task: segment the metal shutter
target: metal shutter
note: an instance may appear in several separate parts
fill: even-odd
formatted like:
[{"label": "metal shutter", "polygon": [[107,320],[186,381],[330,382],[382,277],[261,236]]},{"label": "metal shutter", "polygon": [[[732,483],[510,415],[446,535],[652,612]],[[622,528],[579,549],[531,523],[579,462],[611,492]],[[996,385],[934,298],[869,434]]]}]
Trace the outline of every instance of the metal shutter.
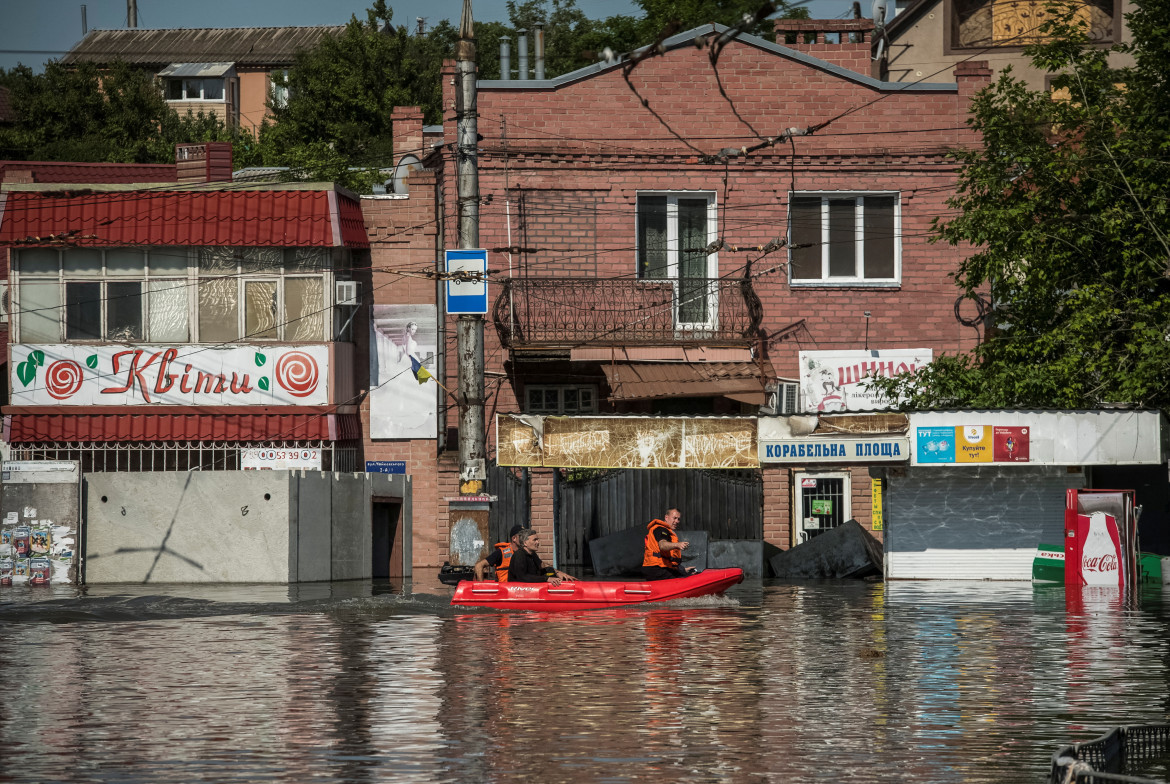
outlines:
[{"label": "metal shutter", "polygon": [[906,468],[905,476],[887,479],[885,506],[887,516],[884,537],[887,579],[956,579],[1029,580],[1037,544],[1063,542],[1065,489],[1084,487],[1084,473],[1068,473],[1066,466],[961,468],[923,467]]}]

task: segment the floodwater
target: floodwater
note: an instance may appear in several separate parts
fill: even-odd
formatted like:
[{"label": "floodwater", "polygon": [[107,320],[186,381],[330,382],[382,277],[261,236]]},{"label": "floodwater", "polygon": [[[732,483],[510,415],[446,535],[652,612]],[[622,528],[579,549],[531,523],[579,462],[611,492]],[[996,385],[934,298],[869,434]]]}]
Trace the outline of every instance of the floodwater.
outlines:
[{"label": "floodwater", "polygon": [[1012,583],[906,582],[889,583],[748,581],[720,597],[618,610],[555,614],[457,610],[448,605],[451,588],[353,583],[311,586],[9,588],[0,593],[0,781],[233,782],[983,782],[1044,782],[1053,751],[1063,743],[1094,739],[1115,725],[1165,723],[1170,715],[1170,586],[1146,586],[1136,607],[1123,607],[1110,592],[1066,595],[1063,587]]}]

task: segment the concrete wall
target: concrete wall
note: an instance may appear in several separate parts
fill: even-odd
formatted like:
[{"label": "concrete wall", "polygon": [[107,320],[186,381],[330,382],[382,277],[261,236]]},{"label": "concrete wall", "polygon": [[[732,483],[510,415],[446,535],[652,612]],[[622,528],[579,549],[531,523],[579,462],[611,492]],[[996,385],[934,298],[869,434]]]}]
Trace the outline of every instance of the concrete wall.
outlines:
[{"label": "concrete wall", "polygon": [[[269,471],[221,472],[92,473],[85,478],[85,515],[82,560],[86,583],[277,583],[370,578],[371,572],[371,498],[401,499],[405,543],[411,531],[410,481],[406,476]],[[404,554],[409,575],[409,548]]]}]

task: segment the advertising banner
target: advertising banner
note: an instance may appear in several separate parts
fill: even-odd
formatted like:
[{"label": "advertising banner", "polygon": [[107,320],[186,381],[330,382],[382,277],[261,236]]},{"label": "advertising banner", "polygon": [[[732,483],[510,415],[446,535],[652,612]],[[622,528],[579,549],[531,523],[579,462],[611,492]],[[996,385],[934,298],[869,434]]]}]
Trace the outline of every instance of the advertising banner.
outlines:
[{"label": "advertising banner", "polygon": [[756,422],[751,418],[589,417],[547,417],[520,415],[496,415],[497,464],[511,466],[605,468],[755,468],[759,466],[757,455]]},{"label": "advertising banner", "polygon": [[932,349],[918,349],[820,351],[799,351],[801,398],[805,412],[818,413],[849,411],[871,411],[891,408],[890,402],[868,388],[864,381],[873,376],[891,377],[916,370],[932,361]]},{"label": "advertising banner", "polygon": [[173,405],[197,406],[244,405],[328,405],[328,346],[302,346],[256,345],[223,347],[192,344],[173,346],[143,345],[20,345],[12,346],[11,379],[12,405],[124,406]]},{"label": "advertising banner", "polygon": [[371,365],[370,416],[371,437],[375,439],[436,439],[438,434],[437,401],[437,383],[425,380],[437,372],[437,308],[433,305],[374,305],[372,309],[370,361]]},{"label": "advertising banner", "polygon": [[1030,458],[1029,427],[993,427],[993,462],[1028,462]]},{"label": "advertising banner", "polygon": [[913,465],[934,464],[974,464],[1019,462],[1026,463],[1030,461],[1029,427],[1010,427],[976,425],[972,426],[916,427]]},{"label": "advertising banner", "polygon": [[956,444],[955,462],[960,463],[991,463],[993,454],[991,437],[991,428],[984,426],[963,426],[955,428]]}]

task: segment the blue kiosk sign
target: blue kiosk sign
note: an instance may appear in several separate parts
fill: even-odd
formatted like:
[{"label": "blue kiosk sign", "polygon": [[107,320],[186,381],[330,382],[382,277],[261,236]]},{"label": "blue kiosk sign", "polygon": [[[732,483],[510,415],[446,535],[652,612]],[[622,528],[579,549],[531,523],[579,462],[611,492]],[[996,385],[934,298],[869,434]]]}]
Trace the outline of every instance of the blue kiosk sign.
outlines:
[{"label": "blue kiosk sign", "polygon": [[[487,251],[482,249],[445,250],[446,270],[448,274],[447,287],[447,314],[486,314],[488,309],[487,260]],[[462,277],[458,273],[468,273]]]}]

